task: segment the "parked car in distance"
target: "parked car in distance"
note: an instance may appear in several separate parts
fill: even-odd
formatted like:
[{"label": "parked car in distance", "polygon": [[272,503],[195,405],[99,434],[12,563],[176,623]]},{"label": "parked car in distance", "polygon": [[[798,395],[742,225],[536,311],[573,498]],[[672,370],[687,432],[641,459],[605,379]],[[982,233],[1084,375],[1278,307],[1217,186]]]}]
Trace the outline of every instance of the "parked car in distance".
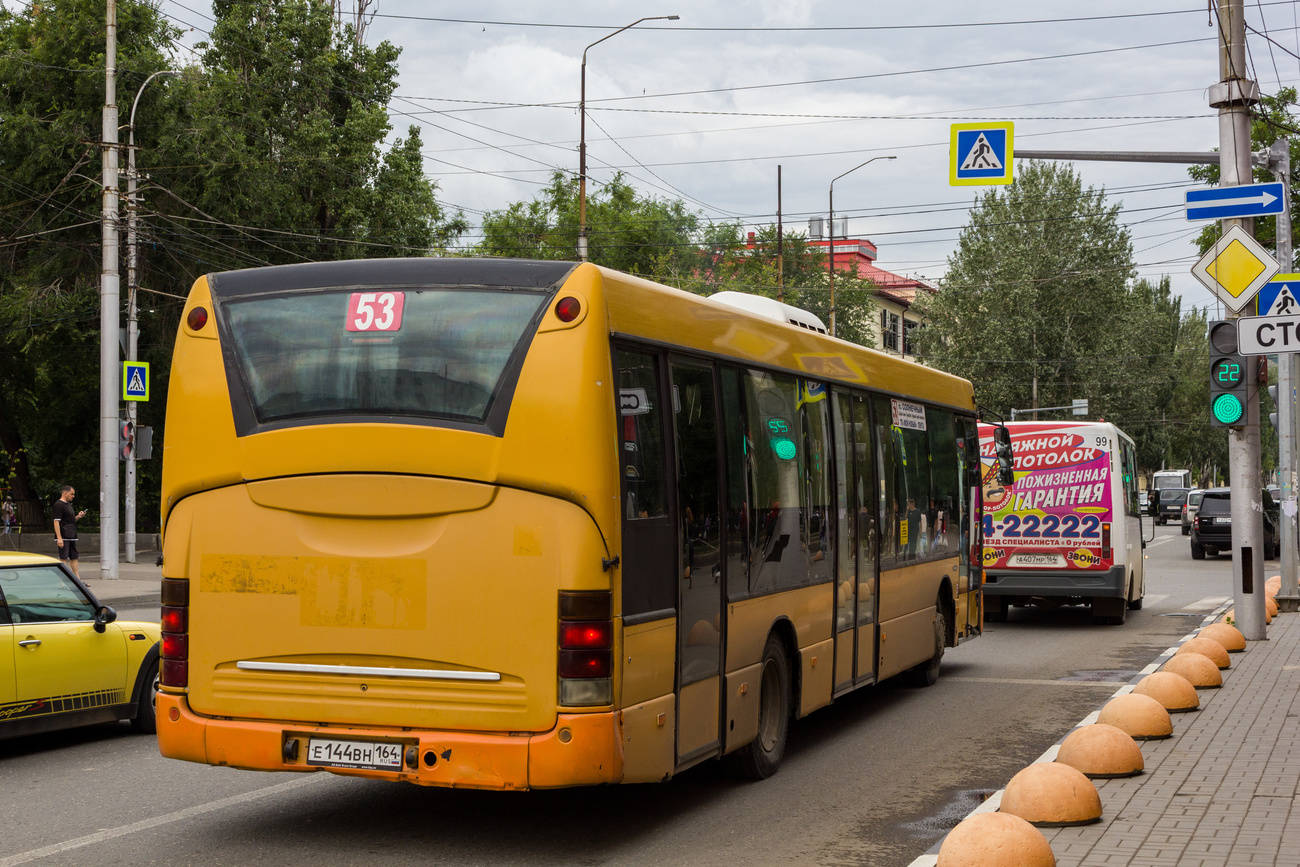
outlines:
[{"label": "parked car in distance", "polygon": [[19,552],[0,552],[0,656],[0,739],[105,722],[129,720],[139,732],[155,733],[155,701],[158,667],[160,628],[156,623],[116,621],[116,611],[104,604],[56,558]]},{"label": "parked car in distance", "polygon": [[1189,491],[1182,509],[1182,534],[1186,536],[1190,534],[1193,522],[1202,498],[1204,494],[1204,490],[1200,489],[1194,489]]},{"label": "parked car in distance", "polygon": [[1166,488],[1158,491],[1159,497],[1155,513],[1159,525],[1165,525],[1171,520],[1181,520],[1183,505],[1186,501],[1187,494],[1190,489],[1186,488]]},{"label": "parked car in distance", "polygon": [[[1192,559],[1204,559],[1208,555],[1231,552],[1232,542],[1231,488],[1205,489],[1192,526],[1190,543]],[[1266,560],[1274,559],[1278,554],[1280,547],[1280,522],[1279,507],[1266,490],[1260,490],[1263,503],[1264,555]]]}]

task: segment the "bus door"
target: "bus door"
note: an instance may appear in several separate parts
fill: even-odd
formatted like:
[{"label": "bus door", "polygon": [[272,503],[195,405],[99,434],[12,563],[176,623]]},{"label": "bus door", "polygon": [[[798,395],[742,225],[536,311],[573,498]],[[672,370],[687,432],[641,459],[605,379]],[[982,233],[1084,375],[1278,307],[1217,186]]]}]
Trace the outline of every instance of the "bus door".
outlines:
[{"label": "bus door", "polygon": [[840,694],[862,684],[873,682],[876,676],[877,644],[876,626],[878,609],[874,468],[868,407],[865,398],[837,391],[833,403],[836,458],[836,538],[835,693]]},{"label": "bus door", "polygon": [[957,422],[959,460],[962,498],[960,512],[960,531],[959,594],[965,594],[965,621],[957,624],[957,635],[974,636],[982,633],[983,532],[982,511],[982,468],[979,452],[979,435],[975,419],[958,417]]},{"label": "bus door", "polygon": [[677,754],[679,764],[720,747],[720,714],[723,635],[720,476],[718,422],[712,366],[675,360],[671,365],[672,404],[676,444],[678,551],[678,672]]}]

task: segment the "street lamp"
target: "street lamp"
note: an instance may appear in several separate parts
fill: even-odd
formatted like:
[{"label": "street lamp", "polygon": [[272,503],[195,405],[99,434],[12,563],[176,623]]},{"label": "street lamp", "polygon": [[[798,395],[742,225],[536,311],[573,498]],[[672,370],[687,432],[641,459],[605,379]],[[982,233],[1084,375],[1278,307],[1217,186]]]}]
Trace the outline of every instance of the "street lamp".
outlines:
[{"label": "street lamp", "polygon": [[830,219],[828,256],[830,293],[829,322],[830,336],[836,336],[836,318],[834,276],[834,221],[833,190],[835,181],[877,160],[883,159],[892,160],[897,158],[893,155],[874,157],[837,176],[830,181],[829,198],[829,209]]},{"label": "street lamp", "polygon": [[588,261],[586,225],[586,159],[585,136],[585,99],[586,53],[590,48],[619,34],[645,21],[654,20],[678,20],[680,16],[675,15],[643,17],[597,40],[584,48],[581,65],[580,126],[580,146],[579,150],[580,160],[579,174],[580,186],[579,204],[580,210],[579,221],[578,254],[580,261]]},{"label": "street lamp", "polygon": [[[142,83],[133,103],[128,123],[127,174],[127,276],[128,296],[127,319],[127,356],[130,361],[137,361],[138,347],[137,254],[137,194],[136,151],[134,141],[135,113],[145,88],[154,78],[163,75],[179,75],[178,71],[162,70],[152,74]],[[126,563],[136,563],[136,457],[133,449],[125,463],[125,547]],[[127,402],[128,419],[134,426],[138,421],[137,403]]]}]

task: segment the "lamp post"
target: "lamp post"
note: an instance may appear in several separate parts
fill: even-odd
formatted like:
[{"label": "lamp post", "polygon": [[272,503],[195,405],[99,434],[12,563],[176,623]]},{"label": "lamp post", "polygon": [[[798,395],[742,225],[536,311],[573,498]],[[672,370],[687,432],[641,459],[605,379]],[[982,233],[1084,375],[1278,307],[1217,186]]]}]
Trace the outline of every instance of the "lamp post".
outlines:
[{"label": "lamp post", "polygon": [[[136,154],[134,142],[135,113],[145,88],[153,79],[161,75],[177,75],[177,71],[163,70],[151,74],[140,86],[132,106],[128,127],[127,170],[127,276],[128,296],[127,319],[127,353],[129,362],[138,360],[137,246],[137,194]],[[133,449],[126,461],[125,474],[125,558],[128,563],[136,563],[136,457]],[[133,426],[137,424],[138,409],[135,401],[127,401],[127,417]]]},{"label": "lamp post", "polygon": [[837,176],[830,181],[829,198],[829,213],[830,217],[828,259],[830,296],[829,319],[829,329],[831,337],[836,335],[836,316],[834,278],[834,223],[833,190],[835,181],[877,160],[883,159],[892,160],[897,158],[893,155],[874,157]]},{"label": "lamp post", "polygon": [[586,158],[585,135],[585,102],[586,54],[590,48],[619,34],[645,21],[652,20],[679,20],[679,15],[673,15],[643,17],[613,32],[590,44],[584,48],[581,64],[580,123],[580,140],[579,155],[580,159],[579,174],[580,187],[579,194],[579,221],[578,254],[580,261],[588,261],[586,225]]}]

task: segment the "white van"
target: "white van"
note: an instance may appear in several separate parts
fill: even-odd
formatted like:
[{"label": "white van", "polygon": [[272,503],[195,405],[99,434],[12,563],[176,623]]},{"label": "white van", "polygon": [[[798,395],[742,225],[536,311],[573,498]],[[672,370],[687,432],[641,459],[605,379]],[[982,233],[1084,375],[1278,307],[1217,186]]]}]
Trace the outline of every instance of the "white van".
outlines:
[{"label": "white van", "polygon": [[1141,609],[1144,594],[1143,535],[1140,516],[1134,442],[1110,422],[1008,422],[1014,456],[1014,485],[998,485],[992,425],[980,424],[985,550],[985,619],[1003,621],[1010,605],[1025,605],[1040,601],[1047,604],[1090,604],[1094,621],[1122,625],[1127,611]]}]

